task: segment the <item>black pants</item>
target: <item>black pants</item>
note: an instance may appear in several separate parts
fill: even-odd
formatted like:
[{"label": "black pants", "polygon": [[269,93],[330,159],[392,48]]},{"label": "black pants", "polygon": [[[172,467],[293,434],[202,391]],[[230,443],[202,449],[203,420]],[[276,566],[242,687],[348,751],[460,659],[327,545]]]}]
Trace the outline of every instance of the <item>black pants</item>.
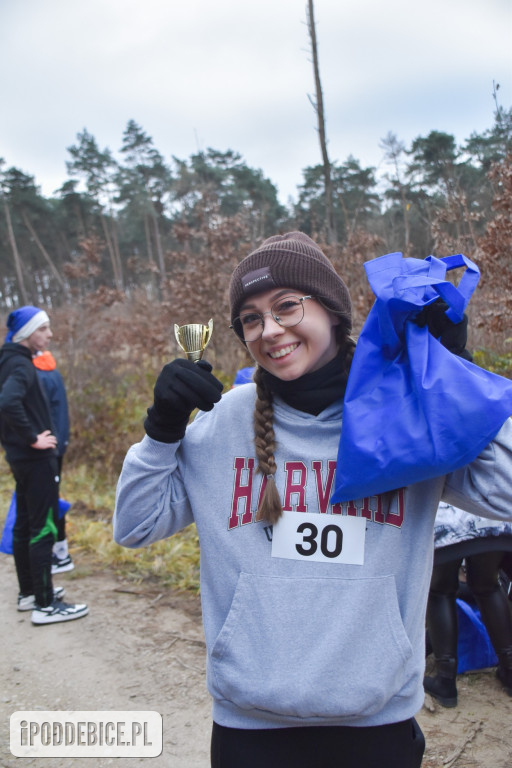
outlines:
[{"label": "black pants", "polygon": [[[61,517],[59,509],[58,503],[54,514],[54,518],[55,524],[57,528],[57,541],[62,541],[66,539],[66,534],[65,525],[66,521],[64,513]],[[58,475],[59,479],[57,491],[59,494],[60,482],[62,473],[63,455],[57,456]]]},{"label": "black pants", "polygon": [[[467,583],[477,602],[481,615],[496,653],[512,647],[512,614],[509,601],[499,582],[499,571],[504,552],[490,551],[466,557],[466,565]],[[427,609],[427,625],[431,646],[436,658],[448,657],[457,658],[458,626],[456,598],[459,587],[459,571],[462,557],[439,565],[434,565]]]},{"label": "black pants", "polygon": [[58,478],[57,462],[55,457],[45,457],[32,461],[17,462],[10,465],[16,484],[16,519],[13,529],[13,553],[18,579],[20,593],[24,595],[35,595],[36,603],[41,606],[48,606],[53,600],[53,591],[51,573],[52,548],[57,534],[54,518],[58,505]]},{"label": "black pants", "polygon": [[211,768],[420,768],[425,747],[425,740],[415,718],[402,722],[373,727],[337,727],[325,726],[251,730],[228,728],[213,723],[211,745]]}]

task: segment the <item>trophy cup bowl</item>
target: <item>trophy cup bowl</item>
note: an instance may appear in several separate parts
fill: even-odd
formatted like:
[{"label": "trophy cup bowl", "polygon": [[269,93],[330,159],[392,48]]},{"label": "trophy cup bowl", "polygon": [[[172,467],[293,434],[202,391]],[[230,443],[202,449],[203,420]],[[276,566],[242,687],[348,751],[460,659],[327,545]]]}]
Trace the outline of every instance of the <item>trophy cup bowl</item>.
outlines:
[{"label": "trophy cup bowl", "polygon": [[202,358],[203,353],[211,338],[213,327],[213,319],[210,319],[208,325],[197,323],[187,324],[182,326],[174,325],[175,336],[178,343],[182,350],[186,353],[187,359],[197,362]]}]

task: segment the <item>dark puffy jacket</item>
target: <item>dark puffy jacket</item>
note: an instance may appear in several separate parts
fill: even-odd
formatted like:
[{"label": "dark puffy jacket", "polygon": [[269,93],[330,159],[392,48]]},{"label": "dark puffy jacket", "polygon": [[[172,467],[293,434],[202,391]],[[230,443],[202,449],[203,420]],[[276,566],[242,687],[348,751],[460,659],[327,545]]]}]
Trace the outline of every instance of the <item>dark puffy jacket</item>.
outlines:
[{"label": "dark puffy jacket", "polygon": [[32,356],[29,349],[17,343],[8,342],[4,344],[0,350],[0,441],[6,453],[8,463],[24,460],[38,460],[56,453],[53,449],[39,450],[31,447],[39,434],[46,430],[53,430],[48,402],[39,382],[36,369],[32,362]]},{"label": "dark puffy jacket", "polygon": [[70,430],[68,404],[64,382],[51,352],[47,351],[34,357],[33,362],[37,370],[39,379],[48,400],[55,435],[58,441],[57,450],[58,456],[63,456],[69,444]]}]

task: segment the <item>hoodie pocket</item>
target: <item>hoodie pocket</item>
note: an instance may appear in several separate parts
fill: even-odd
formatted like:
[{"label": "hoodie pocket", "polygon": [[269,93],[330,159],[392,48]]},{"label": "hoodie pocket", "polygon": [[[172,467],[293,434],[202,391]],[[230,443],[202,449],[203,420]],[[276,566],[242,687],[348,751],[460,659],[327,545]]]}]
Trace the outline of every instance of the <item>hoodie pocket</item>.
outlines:
[{"label": "hoodie pocket", "polygon": [[305,718],[332,718],[371,715],[379,711],[404,685],[406,664],[413,653],[401,619],[393,576],[357,579],[319,578],[302,579],[258,576],[242,573],[239,578],[230,611],[213,647],[210,662],[210,682],[213,696],[230,701],[242,709],[257,709],[281,715]]}]

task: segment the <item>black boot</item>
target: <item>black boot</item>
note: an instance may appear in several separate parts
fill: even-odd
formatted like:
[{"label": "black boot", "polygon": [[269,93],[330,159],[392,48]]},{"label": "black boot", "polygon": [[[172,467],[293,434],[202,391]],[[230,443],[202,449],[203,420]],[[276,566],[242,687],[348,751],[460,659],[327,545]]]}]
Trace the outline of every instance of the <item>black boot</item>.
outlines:
[{"label": "black boot", "polygon": [[497,651],[498,661],[498,667],[496,673],[497,677],[504,687],[507,694],[512,697],[512,647],[503,650]]},{"label": "black boot", "polygon": [[457,658],[444,657],[440,659],[436,659],[437,673],[435,677],[424,677],[424,687],[425,691],[435,698],[443,707],[450,708],[457,706],[457,690],[456,685],[457,663]]}]

